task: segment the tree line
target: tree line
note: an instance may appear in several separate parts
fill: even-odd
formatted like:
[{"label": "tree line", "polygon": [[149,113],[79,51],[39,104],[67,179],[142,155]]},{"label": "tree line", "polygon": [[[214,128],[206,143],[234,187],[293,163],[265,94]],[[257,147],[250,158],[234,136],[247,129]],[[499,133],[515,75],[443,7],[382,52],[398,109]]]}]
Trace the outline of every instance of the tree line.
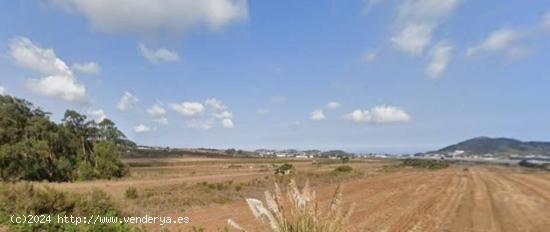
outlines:
[{"label": "tree line", "polygon": [[5,181],[30,180],[67,181],[120,177],[125,175],[128,169],[121,161],[120,150],[133,148],[137,145],[131,141],[118,129],[113,121],[105,119],[98,123],[73,110],[67,110],[59,124],[50,120],[50,113],[44,111],[26,100],[6,95],[0,95],[0,180]]}]

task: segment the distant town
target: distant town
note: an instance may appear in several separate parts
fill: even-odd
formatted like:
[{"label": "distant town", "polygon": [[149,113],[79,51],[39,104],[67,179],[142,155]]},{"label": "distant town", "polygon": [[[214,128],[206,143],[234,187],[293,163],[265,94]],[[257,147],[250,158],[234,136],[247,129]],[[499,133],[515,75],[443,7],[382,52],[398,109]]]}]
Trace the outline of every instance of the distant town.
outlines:
[{"label": "distant town", "polygon": [[221,149],[199,148],[177,148],[150,146],[138,146],[137,149],[146,152],[157,151],[177,155],[178,153],[212,155],[220,155],[242,157],[273,158],[298,159],[314,159],[318,158],[335,159],[340,159],[343,157],[347,157],[351,159],[404,159],[408,158],[425,159],[432,159],[456,161],[475,162],[482,162],[508,164],[517,164],[522,161],[534,165],[550,165],[550,155],[544,154],[514,154],[492,153],[480,153],[468,152],[463,150],[443,151],[430,152],[410,154],[370,153],[352,153],[341,150],[331,150],[327,151],[315,150],[308,150],[286,149],[281,150],[271,149],[242,150],[238,149]]}]

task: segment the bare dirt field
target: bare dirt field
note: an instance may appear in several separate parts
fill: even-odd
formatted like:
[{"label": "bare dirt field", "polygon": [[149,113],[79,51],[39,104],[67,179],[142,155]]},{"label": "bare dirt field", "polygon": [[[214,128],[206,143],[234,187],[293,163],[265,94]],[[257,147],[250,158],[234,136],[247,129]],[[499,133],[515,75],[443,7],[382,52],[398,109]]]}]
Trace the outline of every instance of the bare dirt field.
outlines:
[{"label": "bare dirt field", "polygon": [[[400,167],[392,168],[397,161],[368,160],[349,164],[359,174],[335,175],[330,174],[337,163],[320,164],[309,161],[288,161],[297,167],[296,179],[299,183],[305,179],[311,179],[320,201],[327,203],[339,182],[344,185],[344,200],[346,204],[356,203],[356,207],[350,221],[349,231],[535,231],[550,231],[550,173],[510,167],[481,165],[472,166],[456,165],[441,170],[430,170]],[[156,215],[187,216],[192,219],[189,225],[170,225],[166,227],[173,231],[187,231],[193,227],[202,227],[209,231],[215,231],[225,226],[227,219],[231,218],[252,231],[258,231],[258,225],[246,205],[244,198],[251,197],[261,198],[263,191],[272,189],[273,183],[277,178],[269,168],[275,161],[207,159],[173,159],[169,161],[147,160],[155,166],[135,165],[132,169],[132,176],[121,180],[49,184],[59,189],[81,192],[97,187],[109,193],[130,213]],[[135,187],[141,195],[136,199],[125,199],[124,192],[129,187]],[[158,231],[161,227],[157,225],[148,225],[149,230]],[[144,161],[133,160],[134,164]]]}]

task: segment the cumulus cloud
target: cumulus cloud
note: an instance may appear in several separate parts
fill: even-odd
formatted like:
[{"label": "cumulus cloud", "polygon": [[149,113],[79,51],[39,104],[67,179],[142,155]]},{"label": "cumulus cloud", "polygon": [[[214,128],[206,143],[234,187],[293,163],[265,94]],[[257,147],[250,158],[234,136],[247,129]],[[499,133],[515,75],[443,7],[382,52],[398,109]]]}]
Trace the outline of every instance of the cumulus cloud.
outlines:
[{"label": "cumulus cloud", "polygon": [[390,39],[396,49],[414,55],[419,55],[423,53],[425,49],[429,46],[432,40],[434,30],[456,9],[460,0],[404,0],[399,7],[398,11],[397,26],[398,30]]},{"label": "cumulus cloud", "polygon": [[323,110],[315,110],[311,113],[310,118],[311,120],[316,121],[324,120],[326,118],[324,114]]},{"label": "cumulus cloud", "polygon": [[204,103],[198,102],[188,102],[174,103],[170,104],[171,109],[185,117],[185,123],[187,127],[192,128],[206,129],[210,129],[214,127],[218,124],[227,129],[234,128],[233,117],[232,113],[229,111],[227,106],[221,101],[215,98],[209,98],[204,101]]},{"label": "cumulus cloud", "polygon": [[37,71],[46,75],[60,75],[71,76],[73,75],[71,71],[64,61],[57,57],[53,49],[46,49],[41,47],[33,42],[29,38],[23,37],[16,37],[11,39],[9,44],[11,57],[15,60],[16,63],[22,67]]},{"label": "cumulus cloud", "polygon": [[520,33],[515,30],[506,28],[500,29],[495,31],[491,33],[484,39],[478,44],[468,48],[467,52],[467,56],[474,56],[486,53],[492,53],[501,51],[505,51],[511,48],[514,42],[520,38]]},{"label": "cumulus cloud", "polygon": [[45,49],[34,43],[29,39],[25,37],[17,37],[10,40],[9,46],[11,58],[20,66],[35,71],[47,76],[40,78],[27,80],[27,87],[32,91],[38,94],[54,97],[73,102],[85,102],[87,99],[85,86],[79,82],[64,61],[57,57],[53,49]]},{"label": "cumulus cloud", "polygon": [[175,111],[183,115],[184,116],[195,116],[200,114],[204,112],[205,108],[203,104],[199,102],[183,102],[181,103],[175,103],[171,104],[171,108]]},{"label": "cumulus cloud", "polygon": [[6,94],[6,90],[5,87],[1,86],[0,87],[0,95],[5,95]]},{"label": "cumulus cloud", "polygon": [[96,0],[92,1],[70,0],[55,0],[54,3],[66,9],[82,13],[90,22],[93,28],[103,31],[113,33],[131,33],[148,36],[157,36],[160,34],[180,34],[191,29],[205,26],[215,30],[220,29],[232,23],[246,19],[248,16],[247,0],[165,0],[145,1],[123,0]]},{"label": "cumulus cloud", "polygon": [[209,106],[217,110],[225,110],[227,107],[219,100],[214,98],[210,98],[206,100],[205,103],[206,106]]},{"label": "cumulus cloud", "polygon": [[325,108],[330,109],[336,109],[341,107],[341,104],[340,103],[335,101],[330,101],[332,102],[328,102],[325,106]]},{"label": "cumulus cloud", "polygon": [[330,110],[334,110],[337,109],[341,107],[341,103],[335,101],[331,101],[326,104],[320,109],[316,109],[310,113],[310,119],[314,121],[320,121],[326,119],[325,113],[325,109],[326,111]]},{"label": "cumulus cloud", "polygon": [[107,116],[103,109],[98,109],[96,110],[88,110],[87,114],[88,114],[89,117],[93,118],[93,119],[96,123],[100,123],[102,121],[107,118]]},{"label": "cumulus cloud", "polygon": [[147,132],[151,131],[151,128],[143,124],[139,124],[139,125],[133,127],[134,132],[139,133]]},{"label": "cumulus cloud", "polygon": [[155,104],[148,109],[147,108],[147,113],[153,117],[153,121],[163,125],[168,125],[168,119],[164,116],[166,116],[166,110],[159,104]]},{"label": "cumulus cloud", "polygon": [[117,105],[117,108],[121,111],[125,111],[131,108],[138,102],[139,102],[139,99],[131,93],[127,91],[125,91],[123,95],[119,101]]},{"label": "cumulus cloud", "polygon": [[101,68],[97,63],[93,62],[90,62],[86,63],[75,63],[72,65],[72,69],[73,69],[80,72],[90,74],[98,74],[101,72]]},{"label": "cumulus cloud", "polygon": [[228,118],[224,118],[226,119],[222,119],[221,124],[222,122],[222,126],[225,128],[229,128],[228,129],[235,127],[234,126],[232,119]]},{"label": "cumulus cloud", "polygon": [[453,49],[453,45],[451,43],[444,41],[438,43],[431,49],[430,54],[430,61],[426,67],[426,73],[429,77],[434,78],[438,78],[443,74],[447,67],[451,59]]},{"label": "cumulus cloud", "polygon": [[166,111],[162,106],[158,104],[155,104],[148,109],[147,110],[148,114],[149,114],[154,117],[161,117],[166,115]]},{"label": "cumulus cloud", "polygon": [[139,44],[138,47],[141,53],[149,62],[153,63],[157,63],[162,61],[165,62],[174,62],[179,60],[179,56],[177,52],[173,51],[163,48],[157,49],[153,49],[153,50],[148,48],[143,44]]},{"label": "cumulus cloud", "polygon": [[344,116],[345,118],[357,123],[364,123],[381,124],[402,122],[406,122],[410,120],[410,115],[402,109],[398,107],[386,105],[379,106],[375,106],[370,109],[366,110],[357,109],[349,113]]}]

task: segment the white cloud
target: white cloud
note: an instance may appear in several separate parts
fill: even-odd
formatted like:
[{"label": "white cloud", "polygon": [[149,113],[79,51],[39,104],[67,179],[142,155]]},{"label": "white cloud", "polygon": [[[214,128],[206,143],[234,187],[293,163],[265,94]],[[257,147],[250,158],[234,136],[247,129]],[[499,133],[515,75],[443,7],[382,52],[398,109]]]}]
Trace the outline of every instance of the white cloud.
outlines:
[{"label": "white cloud", "polygon": [[56,4],[70,10],[79,12],[86,16],[93,27],[102,31],[114,33],[133,33],[150,37],[162,34],[180,34],[191,29],[205,26],[215,30],[235,22],[243,20],[248,17],[247,0],[164,0],[146,1],[124,0],[97,0],[91,1],[69,0],[53,0]]},{"label": "white cloud", "polygon": [[166,115],[166,111],[162,106],[158,104],[154,104],[151,108],[147,109],[147,111],[151,116],[156,117],[162,117]]},{"label": "white cloud", "polygon": [[444,20],[449,15],[455,10],[461,0],[404,0],[399,7],[398,12],[397,26],[398,30],[390,40],[398,50],[415,55],[419,55],[423,53],[426,48],[431,43],[434,31]]},{"label": "white cloud", "polygon": [[175,103],[171,104],[171,108],[175,111],[183,115],[184,116],[196,116],[204,112],[205,108],[203,104],[198,102],[184,102],[180,103]]},{"label": "white cloud", "polygon": [[10,54],[17,64],[21,66],[41,73],[47,75],[56,75],[73,76],[71,71],[64,61],[57,57],[53,49],[45,49],[34,43],[29,39],[25,37],[16,37],[10,41],[9,48],[10,46]]},{"label": "white cloud", "polygon": [[444,41],[438,43],[431,49],[430,54],[430,61],[425,70],[428,76],[432,78],[438,78],[443,74],[447,67],[451,59],[453,49],[453,45],[451,43]]},{"label": "white cloud", "polygon": [[220,124],[223,128],[229,129],[234,127],[233,116],[226,105],[221,101],[217,99],[213,98],[209,98],[204,101],[204,103],[198,102],[191,102],[173,103],[170,105],[172,110],[173,110],[185,117],[185,123],[187,127],[192,128],[206,129],[210,129]]},{"label": "white cloud", "polygon": [[29,39],[25,37],[17,37],[9,41],[10,55],[16,63],[22,67],[36,71],[47,76],[40,78],[27,80],[27,87],[32,91],[38,94],[60,98],[67,101],[78,102],[84,102],[87,100],[86,93],[86,89],[84,85],[78,82],[76,78],[64,61],[57,57],[53,49],[44,49],[34,43]]},{"label": "white cloud", "polygon": [[351,112],[345,115],[344,117],[357,123],[365,123],[380,124],[400,122],[406,122],[410,120],[410,115],[402,109],[398,107],[385,105],[375,106],[368,110],[364,110],[358,109]]},{"label": "white cloud", "polygon": [[322,110],[314,110],[311,114],[310,119],[314,121],[318,121],[322,120],[326,118]]},{"label": "white cloud", "polygon": [[133,127],[134,132],[139,133],[147,132],[151,131],[151,128],[143,124],[139,124],[139,125]]},{"label": "white cloud", "polygon": [[82,102],[86,101],[86,90],[84,86],[76,81],[74,77],[70,76],[60,75],[55,75],[53,76],[49,76],[39,79],[31,79],[27,80],[26,85],[30,90],[38,94],[60,98],[67,101],[76,102]]},{"label": "white cloud", "polygon": [[168,119],[164,116],[166,116],[166,110],[159,104],[155,104],[148,109],[147,108],[147,113],[153,117],[153,121],[163,125],[168,125]]},{"label": "white cloud", "polygon": [[101,68],[97,63],[93,62],[89,62],[87,63],[74,63],[72,66],[73,69],[83,73],[92,74],[98,74],[101,72]]},{"label": "white cloud", "polygon": [[103,109],[98,109],[96,110],[88,110],[87,114],[91,117],[93,118],[96,123],[100,123],[102,121],[107,118],[107,116]]},{"label": "white cloud", "polygon": [[219,100],[215,98],[210,98],[205,101],[205,105],[208,106],[209,106],[217,110],[225,110],[227,107]]},{"label": "white cloud", "polygon": [[6,90],[5,87],[1,86],[0,87],[0,95],[5,95],[6,94]]},{"label": "white cloud", "polygon": [[138,47],[141,53],[146,59],[152,63],[157,63],[161,61],[168,62],[174,62],[179,60],[179,56],[177,52],[173,51],[163,48],[152,50],[148,48],[143,44],[139,44],[139,46]]},{"label": "white cloud", "polygon": [[214,116],[217,118],[231,118],[232,116],[233,115],[229,112],[227,111],[223,111],[220,113],[214,113]]},{"label": "white cloud", "polygon": [[330,109],[336,109],[341,107],[341,104],[340,103],[335,101],[330,101],[332,102],[328,102],[325,106],[325,108]]},{"label": "white cloud", "polygon": [[432,34],[433,28],[431,25],[418,25],[412,24],[407,26],[391,39],[397,49],[415,55],[419,55],[423,53],[424,49],[428,46],[431,41]]},{"label": "white cloud", "polygon": [[234,125],[232,119],[228,118],[225,118],[224,120],[223,118],[221,122],[223,127],[229,129],[234,128]]},{"label": "white cloud", "polygon": [[487,37],[478,44],[469,48],[467,51],[467,56],[473,56],[478,55],[484,53],[490,53],[508,50],[513,44],[519,38],[521,34],[516,31],[511,29],[504,28],[504,29],[497,30],[488,35]]},{"label": "white cloud", "polygon": [[123,95],[117,105],[117,108],[121,111],[125,111],[133,107],[139,100],[138,98],[129,92],[127,91],[125,91]]}]

